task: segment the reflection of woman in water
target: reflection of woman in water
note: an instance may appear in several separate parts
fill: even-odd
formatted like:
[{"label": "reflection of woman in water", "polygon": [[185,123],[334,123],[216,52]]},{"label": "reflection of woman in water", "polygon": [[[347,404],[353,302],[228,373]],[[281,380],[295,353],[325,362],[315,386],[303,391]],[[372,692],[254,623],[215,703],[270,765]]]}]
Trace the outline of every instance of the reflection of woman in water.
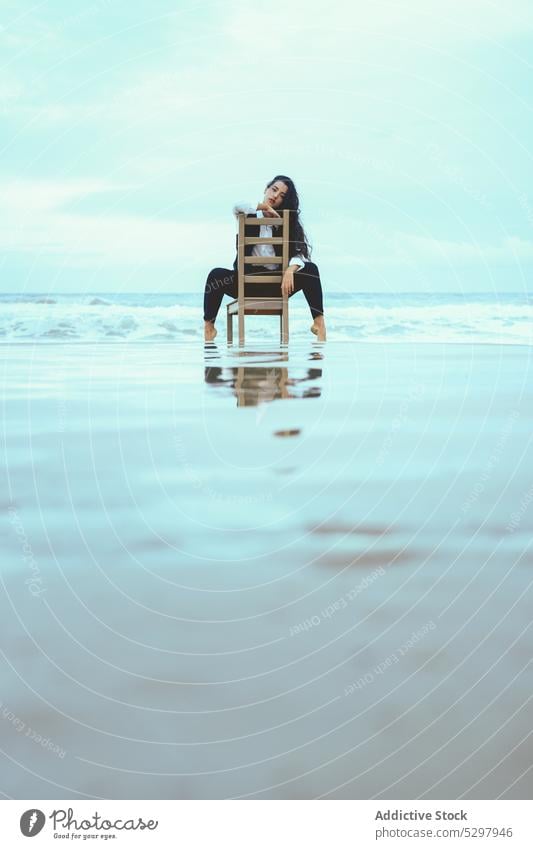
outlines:
[{"label": "reflection of woman in water", "polygon": [[[305,398],[321,397],[321,388],[318,382],[322,375],[322,369],[317,368],[307,369],[304,377],[289,377],[288,367],[268,366],[243,366],[223,368],[216,366],[205,366],[205,382],[217,386],[227,387],[233,391],[237,398],[237,406],[255,406],[278,399]],[[311,386],[301,386],[309,381],[313,382]]]},{"label": "reflection of woman in water", "polygon": [[[289,297],[295,292],[302,290],[310,308],[313,319],[311,330],[321,342],[326,340],[326,331],[323,310],[323,297],[319,271],[316,265],[310,261],[310,248],[299,217],[299,199],[293,181],[285,175],[278,175],[267,184],[262,202],[255,205],[246,203],[234,205],[234,213],[244,212],[251,217],[274,219],[281,217],[279,211],[286,209],[292,210],[289,238],[289,254],[291,258],[282,279],[281,292]],[[204,328],[205,340],[210,341],[218,334],[214,325],[224,294],[237,299],[237,257],[233,269],[213,268],[208,275],[204,292]],[[281,246],[266,244],[245,246],[251,255],[267,257],[280,254]],[[247,284],[247,293],[271,297],[280,295],[279,284],[260,284],[258,292],[251,292],[252,284]],[[260,237],[272,237],[273,224],[262,224],[256,228]],[[279,270],[277,265],[266,262],[264,266],[253,266],[253,273],[261,273],[258,269],[265,269],[264,273]]]}]

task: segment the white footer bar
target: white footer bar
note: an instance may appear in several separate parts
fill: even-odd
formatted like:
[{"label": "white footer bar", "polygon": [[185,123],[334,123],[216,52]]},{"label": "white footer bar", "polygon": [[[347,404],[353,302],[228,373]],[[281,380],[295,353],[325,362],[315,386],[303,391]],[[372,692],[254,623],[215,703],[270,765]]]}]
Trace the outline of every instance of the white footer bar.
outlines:
[{"label": "white footer bar", "polygon": [[[374,846],[405,847],[502,847],[510,849],[532,849],[531,801],[504,801],[482,800],[464,801],[284,800],[140,800],[24,801],[6,800],[0,803],[0,822],[3,847],[25,846],[44,847],[68,844],[128,847],[220,847],[228,845],[235,849],[284,849],[288,847],[313,849],[358,849]],[[27,844],[30,837],[36,837],[36,844]]]}]

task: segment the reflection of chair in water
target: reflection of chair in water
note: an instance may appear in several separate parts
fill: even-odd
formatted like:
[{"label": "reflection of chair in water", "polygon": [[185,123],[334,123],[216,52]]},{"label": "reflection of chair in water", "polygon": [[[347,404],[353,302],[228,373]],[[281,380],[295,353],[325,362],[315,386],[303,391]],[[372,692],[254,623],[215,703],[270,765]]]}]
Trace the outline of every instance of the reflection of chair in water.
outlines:
[{"label": "reflection of chair in water", "polygon": [[237,406],[256,406],[260,403],[274,400],[278,398],[290,398],[287,386],[288,372],[287,367],[256,367],[252,368],[241,366],[236,368],[235,392],[237,399]]},{"label": "reflection of chair in water", "polygon": [[[238,298],[227,305],[227,343],[233,342],[233,314],[238,316],[239,345],[244,344],[245,334],[244,316],[249,314],[258,315],[279,315],[281,344],[287,344],[289,336],[288,313],[288,295],[281,292],[282,279],[289,262],[289,210],[283,210],[282,217],[267,219],[269,226],[273,226],[279,235],[268,238],[259,236],[260,228],[257,217],[250,217],[243,213],[238,213],[237,256],[237,284]],[[249,245],[271,244],[277,247],[276,256],[252,256],[249,252]],[[279,284],[279,296],[252,294],[248,284],[261,285],[268,284],[269,289],[274,284]],[[264,266],[265,263],[279,265],[279,271],[275,270],[265,273],[265,269],[256,269],[256,273],[248,273],[248,266]],[[245,235],[248,231],[254,235]]]},{"label": "reflection of chair in water", "polygon": [[[320,397],[321,390],[319,386],[306,387],[302,392],[299,388],[299,384],[309,381],[314,381],[322,377],[322,369],[307,369],[305,377],[295,378],[289,378],[288,368],[276,366],[241,366],[225,369],[218,367],[205,367],[205,381],[216,386],[225,386],[232,389],[237,398],[237,406],[242,407],[255,406],[278,399]],[[231,376],[225,379],[223,375],[224,370],[229,372]]]}]

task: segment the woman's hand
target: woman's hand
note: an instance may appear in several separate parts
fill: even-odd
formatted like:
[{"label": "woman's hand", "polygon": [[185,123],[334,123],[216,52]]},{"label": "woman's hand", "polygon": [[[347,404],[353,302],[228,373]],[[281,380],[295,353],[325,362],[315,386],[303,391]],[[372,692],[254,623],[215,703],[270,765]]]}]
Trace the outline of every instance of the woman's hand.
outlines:
[{"label": "woman's hand", "polygon": [[257,206],[257,210],[263,211],[265,217],[275,217],[279,218],[281,217],[278,212],[274,209],[268,204],[263,202],[259,202]]},{"label": "woman's hand", "polygon": [[293,267],[288,267],[284,273],[281,286],[282,294],[283,296],[287,295],[287,296],[291,295],[294,291],[294,272]]}]

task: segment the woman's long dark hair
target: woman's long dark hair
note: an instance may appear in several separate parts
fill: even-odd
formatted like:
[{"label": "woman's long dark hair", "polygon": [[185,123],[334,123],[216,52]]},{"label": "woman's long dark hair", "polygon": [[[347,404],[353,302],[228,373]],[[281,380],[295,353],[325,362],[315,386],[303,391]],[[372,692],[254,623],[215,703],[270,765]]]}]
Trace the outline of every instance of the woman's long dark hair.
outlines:
[{"label": "woman's long dark hair", "polygon": [[281,181],[287,185],[287,192],[280,207],[276,208],[278,212],[287,209],[293,211],[290,217],[289,250],[290,256],[301,254],[305,259],[310,260],[311,254],[311,246],[303,228],[300,218],[300,214],[299,199],[294,182],[291,178],[285,175],[277,175],[267,184],[267,188],[271,187],[276,181]]}]

